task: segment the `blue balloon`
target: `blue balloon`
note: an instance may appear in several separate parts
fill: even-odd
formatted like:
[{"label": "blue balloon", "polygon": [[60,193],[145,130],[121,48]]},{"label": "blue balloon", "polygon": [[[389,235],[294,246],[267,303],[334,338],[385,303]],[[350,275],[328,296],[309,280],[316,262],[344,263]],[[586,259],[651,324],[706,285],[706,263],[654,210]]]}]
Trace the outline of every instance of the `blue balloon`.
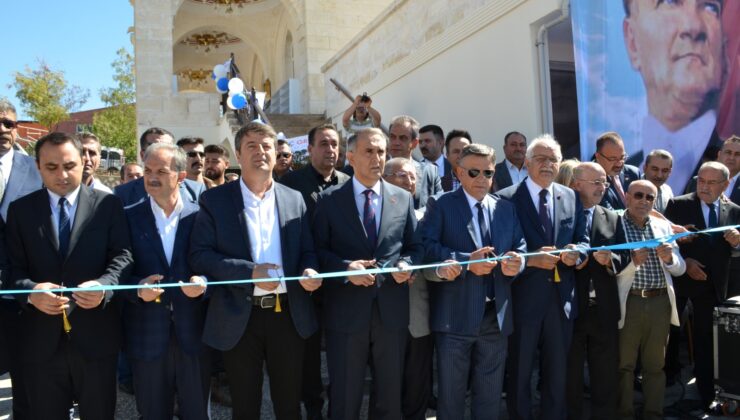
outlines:
[{"label": "blue balloon", "polygon": [[216,81],[216,85],[220,92],[221,91],[228,91],[228,79],[226,78],[220,78]]},{"label": "blue balloon", "polygon": [[234,95],[231,98],[233,106],[237,109],[241,109],[245,107],[247,103],[246,98],[242,93]]},{"label": "blue balloon", "polygon": [[216,77],[215,73],[212,73],[211,76],[212,79],[215,80],[216,80],[217,77]]}]

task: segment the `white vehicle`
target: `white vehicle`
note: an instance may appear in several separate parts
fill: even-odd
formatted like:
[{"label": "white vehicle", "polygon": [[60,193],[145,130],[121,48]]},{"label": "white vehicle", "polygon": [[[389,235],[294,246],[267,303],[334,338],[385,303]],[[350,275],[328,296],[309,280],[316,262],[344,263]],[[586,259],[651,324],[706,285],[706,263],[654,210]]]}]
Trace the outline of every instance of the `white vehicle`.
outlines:
[{"label": "white vehicle", "polygon": [[122,149],[110,147],[102,146],[101,151],[101,160],[99,169],[106,170],[110,172],[114,172],[119,170],[125,162],[124,152]]}]

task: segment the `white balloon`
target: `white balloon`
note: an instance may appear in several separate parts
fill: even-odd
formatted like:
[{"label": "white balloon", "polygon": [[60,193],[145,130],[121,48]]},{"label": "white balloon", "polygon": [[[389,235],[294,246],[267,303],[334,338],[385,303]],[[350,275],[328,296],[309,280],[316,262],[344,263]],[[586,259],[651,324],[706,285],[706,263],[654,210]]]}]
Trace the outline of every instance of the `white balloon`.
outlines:
[{"label": "white balloon", "polygon": [[233,92],[236,93],[240,93],[245,90],[244,89],[244,82],[241,81],[243,80],[237,77],[232,78],[234,79],[229,80],[229,93]]},{"label": "white balloon", "polygon": [[216,64],[218,65],[214,66],[213,72],[215,75],[217,79],[226,77],[228,69],[224,66],[221,64]]},{"label": "white balloon", "polygon": [[226,103],[228,107],[229,108],[233,110],[236,109],[234,105],[233,104],[232,100],[232,96],[229,96],[227,99]]}]

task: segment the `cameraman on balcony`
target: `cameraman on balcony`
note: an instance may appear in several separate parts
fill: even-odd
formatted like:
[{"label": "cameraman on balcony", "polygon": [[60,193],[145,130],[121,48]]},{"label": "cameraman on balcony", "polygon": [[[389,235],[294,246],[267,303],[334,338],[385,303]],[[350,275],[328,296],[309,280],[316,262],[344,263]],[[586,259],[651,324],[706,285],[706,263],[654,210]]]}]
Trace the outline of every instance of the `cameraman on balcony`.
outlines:
[{"label": "cameraman on balcony", "polygon": [[344,112],[342,120],[343,126],[349,136],[353,134],[357,131],[366,128],[380,128],[381,116],[379,112],[372,107],[372,99],[365,93],[362,95],[358,95],[351,106]]}]

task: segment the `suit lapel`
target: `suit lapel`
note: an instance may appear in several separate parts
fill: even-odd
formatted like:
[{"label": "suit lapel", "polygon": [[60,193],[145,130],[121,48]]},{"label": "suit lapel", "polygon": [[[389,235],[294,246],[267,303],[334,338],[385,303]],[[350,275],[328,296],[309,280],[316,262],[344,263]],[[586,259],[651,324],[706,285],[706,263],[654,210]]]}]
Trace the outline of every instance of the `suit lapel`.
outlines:
[{"label": "suit lapel", "polygon": [[700,222],[696,226],[697,229],[702,230],[707,228],[706,223],[704,217],[703,211],[701,205],[701,201],[696,193],[692,193],[693,195],[692,199],[694,208],[695,215],[694,217]]},{"label": "suit lapel", "polygon": [[27,178],[30,167],[26,160],[21,158],[19,153],[14,152],[13,161],[13,168],[8,179],[7,185],[3,195],[3,201],[11,200],[15,199],[25,179]]},{"label": "suit lapel", "polygon": [[553,184],[553,206],[554,210],[553,219],[553,237],[554,245],[558,243],[558,237],[560,229],[560,217],[567,214],[565,207],[565,201],[563,197],[562,191],[558,188],[558,184]]},{"label": "suit lapel", "polygon": [[278,221],[280,229],[281,248],[283,259],[286,262],[288,253],[287,247],[289,239],[285,237],[286,229],[284,230],[285,224],[288,219],[286,212],[286,208],[288,204],[284,198],[279,184],[275,183],[274,188],[275,200],[275,204],[278,214]]},{"label": "suit lapel", "polygon": [[[197,211],[198,211],[199,207],[189,202],[185,201],[183,203],[184,207],[179,217],[178,225],[175,238],[171,263],[170,266],[174,266],[179,255],[185,255],[185,249],[188,245],[189,241],[189,234],[190,230],[186,224],[187,223],[193,223],[186,221],[188,216]],[[188,281],[190,279],[184,279],[184,281]]]},{"label": "suit lapel", "polygon": [[251,256],[251,248],[248,235],[248,231],[243,199],[241,188],[242,181],[241,178],[237,182],[233,182],[229,184],[232,189],[231,193],[228,195],[232,198],[233,211],[236,215],[242,231],[237,236],[242,239],[242,246],[247,256]]},{"label": "suit lapel", "polygon": [[38,202],[36,203],[37,219],[41,221],[41,227],[45,237],[48,238],[50,243],[54,250],[54,255],[59,255],[59,251],[58,235],[54,228],[52,221],[52,216],[49,199],[48,191],[43,189],[43,194],[38,194]]},{"label": "suit lapel", "polygon": [[539,215],[535,207],[525,181],[522,181],[519,185],[515,194],[519,203],[518,209],[523,210],[526,216],[530,219],[530,224],[537,227],[535,230],[539,233],[541,238],[545,239],[544,229],[540,220]]},{"label": "suit lapel", "polygon": [[453,193],[459,196],[455,201],[459,207],[458,214],[463,215],[463,221],[466,225],[466,228],[472,242],[476,247],[476,249],[480,249],[482,245],[477,238],[475,226],[473,220],[474,215],[468,204],[467,198],[462,187],[460,187]]},{"label": "suit lapel", "polygon": [[[369,247],[367,236],[361,221],[361,216],[357,208],[354,195],[353,182],[352,179],[345,182],[337,193],[341,195],[337,201],[339,205],[345,205],[347,207],[340,212],[349,219],[347,224],[351,228],[355,230],[355,234],[359,237],[364,238],[363,242],[365,247],[374,253],[374,250]],[[383,218],[382,211],[381,211],[381,222]]]},{"label": "suit lapel", "polygon": [[728,203],[720,199],[719,204],[718,226],[725,226],[729,224],[727,219],[728,215]]},{"label": "suit lapel", "polygon": [[94,195],[87,186],[81,186],[79,192],[76,212],[72,228],[69,249],[67,256],[71,255],[79,239],[81,234],[92,219],[92,215],[96,204],[96,195]]},{"label": "suit lapel", "polygon": [[[163,267],[169,267],[164,250],[161,238],[159,234],[155,219],[149,200],[145,200],[140,212],[139,217],[136,217],[136,222],[144,233],[148,240],[152,242],[154,247]],[[177,254],[174,251],[173,256]]]}]

